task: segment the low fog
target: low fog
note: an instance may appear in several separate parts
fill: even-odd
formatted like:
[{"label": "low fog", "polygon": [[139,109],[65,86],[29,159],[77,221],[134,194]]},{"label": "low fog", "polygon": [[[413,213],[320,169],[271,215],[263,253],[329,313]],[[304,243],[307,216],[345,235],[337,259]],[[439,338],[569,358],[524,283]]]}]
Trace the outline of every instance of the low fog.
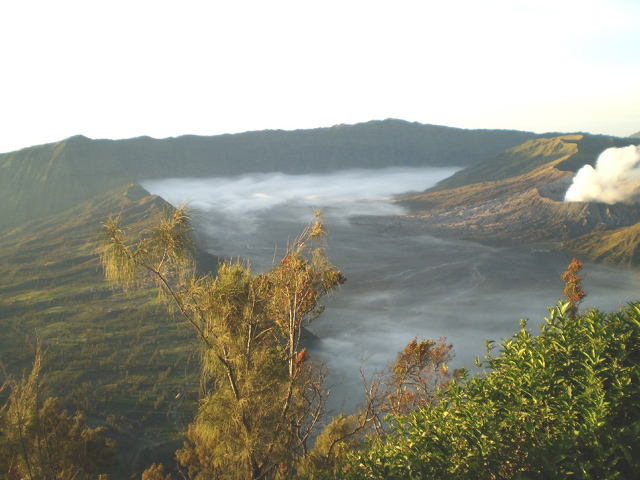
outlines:
[{"label": "low fog", "polygon": [[[342,270],[349,281],[326,302],[326,313],[309,328],[318,339],[310,345],[310,351],[328,360],[331,369],[330,382],[334,386],[332,406],[337,409],[352,407],[361,397],[362,388],[358,370],[363,361],[368,374],[381,369],[395,358],[398,351],[414,337],[435,339],[443,336],[453,343],[456,354],[453,367],[473,366],[474,358],[485,355],[484,340],[498,341],[516,332],[521,318],[527,318],[534,333],[551,306],[561,298],[563,286],[560,276],[571,259],[563,254],[555,252],[495,249],[470,242],[443,240],[426,235],[406,236],[374,222],[349,222],[353,216],[401,214],[403,209],[392,201],[393,195],[426,189],[457,170],[428,168],[349,171],[320,175],[257,174],[228,178],[196,179],[172,179],[142,182],[145,188],[177,205],[187,203],[197,211],[194,217],[199,244],[219,257],[248,258],[255,272],[267,269],[286,245],[313,217],[313,207],[324,211],[329,229],[328,252],[331,261]],[[612,310],[635,298],[640,288],[637,271],[585,263],[585,286],[589,294],[584,306]]]},{"label": "low fog", "polygon": [[402,213],[402,208],[392,202],[393,196],[412,191],[422,191],[456,172],[459,168],[389,168],[378,170],[353,169],[327,174],[305,175],[290,175],[279,173],[250,174],[227,178],[150,180],[141,183],[147,190],[162,197],[174,205],[186,204],[194,211],[201,243],[211,252],[222,257],[238,257],[250,259],[254,269],[262,270],[271,266],[275,246],[285,247],[289,238],[294,238],[313,217],[313,209],[321,209],[332,227],[349,225],[349,218],[358,215],[394,215]]},{"label": "low fog", "polygon": [[621,148],[610,148],[604,151],[598,158],[595,167],[586,165],[577,172],[572,183],[565,196],[565,201],[574,202],[588,202],[593,201],[611,204],[623,202],[636,202],[640,193],[640,147],[634,146],[628,146]]}]

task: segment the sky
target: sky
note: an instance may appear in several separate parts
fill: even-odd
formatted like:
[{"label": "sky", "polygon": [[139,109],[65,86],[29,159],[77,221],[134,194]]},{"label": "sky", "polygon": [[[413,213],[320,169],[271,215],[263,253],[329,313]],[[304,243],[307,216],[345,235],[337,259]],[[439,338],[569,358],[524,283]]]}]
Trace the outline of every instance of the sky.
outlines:
[{"label": "sky", "polygon": [[92,138],[171,137],[187,134],[210,135],[268,129],[305,129],[391,118],[463,128],[492,128],[534,131],[588,132],[625,136],[640,131],[640,5],[637,0],[386,0],[263,1],[64,0],[25,0],[0,2],[0,153],[57,141],[79,134]]}]

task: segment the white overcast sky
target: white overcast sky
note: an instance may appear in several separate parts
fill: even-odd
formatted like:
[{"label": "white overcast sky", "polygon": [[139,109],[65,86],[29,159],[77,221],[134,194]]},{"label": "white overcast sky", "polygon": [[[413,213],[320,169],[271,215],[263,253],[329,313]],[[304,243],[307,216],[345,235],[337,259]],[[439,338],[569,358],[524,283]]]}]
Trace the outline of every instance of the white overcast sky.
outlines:
[{"label": "white overcast sky", "polygon": [[0,2],[0,153],[82,134],[92,138],[126,138],[144,135],[160,138],[189,134],[209,135],[253,130],[312,128],[390,118],[467,128],[503,128],[533,131],[583,131],[627,136],[640,130],[640,0],[446,0],[200,1],[7,0]]}]

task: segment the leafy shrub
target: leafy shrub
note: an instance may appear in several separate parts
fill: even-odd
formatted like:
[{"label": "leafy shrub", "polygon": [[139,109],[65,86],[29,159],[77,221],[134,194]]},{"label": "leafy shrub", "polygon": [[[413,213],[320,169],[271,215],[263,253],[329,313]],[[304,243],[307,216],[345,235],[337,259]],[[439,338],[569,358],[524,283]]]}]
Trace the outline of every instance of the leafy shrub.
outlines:
[{"label": "leafy shrub", "polygon": [[484,478],[637,478],[640,467],[640,303],[634,303],[615,313],[603,314],[596,310],[572,317],[571,303],[560,303],[541,326],[539,335],[533,337],[523,321],[519,332],[502,342],[500,354],[493,358],[489,352],[483,365],[488,373],[472,377],[466,372],[438,394],[436,404],[395,419],[397,425],[390,436],[373,440],[365,451],[351,455],[344,473],[347,478]]}]

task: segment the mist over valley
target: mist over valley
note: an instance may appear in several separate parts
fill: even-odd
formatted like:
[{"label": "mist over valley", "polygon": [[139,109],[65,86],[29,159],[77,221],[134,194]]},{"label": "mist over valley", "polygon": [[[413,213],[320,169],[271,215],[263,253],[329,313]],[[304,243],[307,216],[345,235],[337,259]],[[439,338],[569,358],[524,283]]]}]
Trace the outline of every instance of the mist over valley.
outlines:
[{"label": "mist over valley", "polygon": [[[433,339],[444,337],[453,344],[456,354],[453,365],[473,367],[475,358],[485,354],[485,340],[498,342],[516,332],[520,318],[530,319],[532,331],[562,295],[563,284],[560,278],[571,258],[568,254],[527,248],[497,248],[470,241],[438,238],[425,233],[406,233],[384,224],[384,219],[407,215],[408,209],[395,197],[430,188],[461,169],[455,168],[393,168],[389,169],[336,171],[318,175],[252,174],[234,177],[149,180],[141,182],[147,190],[168,200],[175,206],[186,204],[192,209],[199,245],[220,258],[248,259],[255,271],[265,271],[313,217],[313,209],[321,209],[327,218],[329,259],[347,276],[348,282],[329,299],[323,316],[308,328],[318,339],[310,344],[311,350],[330,363],[330,382],[334,387],[333,408],[352,408],[363,394],[359,368],[363,363],[368,374],[381,370],[393,361],[397,353],[414,337]],[[634,298],[640,287],[637,271],[587,263],[585,285],[589,295],[584,304],[604,310],[615,310]]]}]

